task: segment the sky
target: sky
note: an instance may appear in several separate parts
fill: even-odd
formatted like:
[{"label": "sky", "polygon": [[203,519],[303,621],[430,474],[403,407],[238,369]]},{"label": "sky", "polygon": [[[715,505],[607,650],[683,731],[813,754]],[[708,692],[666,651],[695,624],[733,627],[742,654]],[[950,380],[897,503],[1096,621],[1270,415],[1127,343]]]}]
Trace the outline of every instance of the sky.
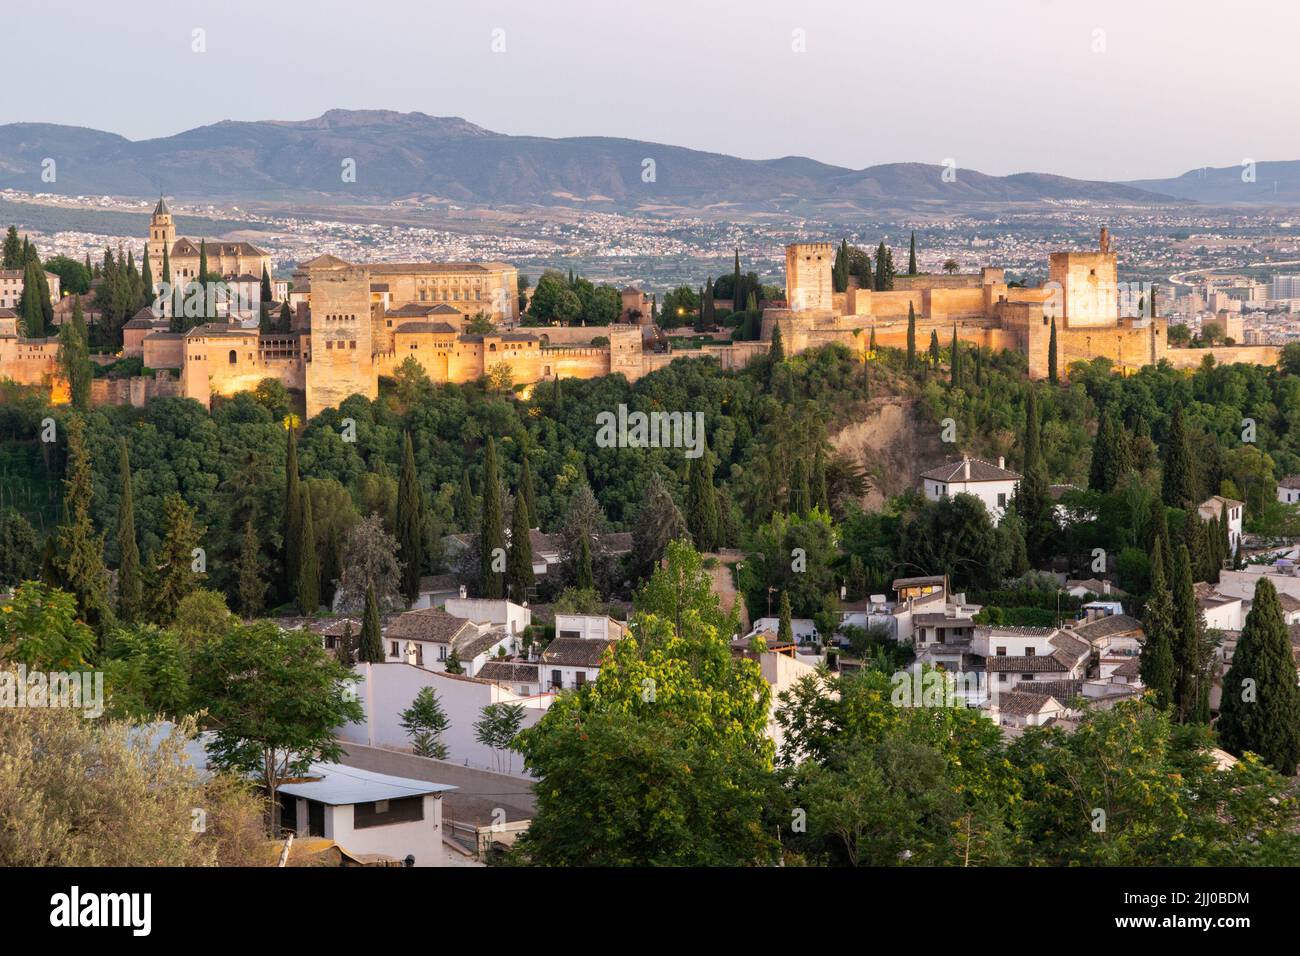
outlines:
[{"label": "sky", "polygon": [[1062,0],[482,0],[133,0],[126,2],[43,0],[6,9],[3,24],[6,73],[30,79],[0,92],[0,122],[47,122],[91,127],[142,140],[222,120],[306,119],[333,108],[379,108],[460,117],[497,132],[549,136],[621,136],[759,159],[798,155],[852,168],[888,162],[945,162],[995,175],[1031,171],[1109,181],[1174,176],[1193,168],[1300,158],[1295,37],[1300,34],[1300,3],[1295,0],[1096,0],[1087,4]]}]

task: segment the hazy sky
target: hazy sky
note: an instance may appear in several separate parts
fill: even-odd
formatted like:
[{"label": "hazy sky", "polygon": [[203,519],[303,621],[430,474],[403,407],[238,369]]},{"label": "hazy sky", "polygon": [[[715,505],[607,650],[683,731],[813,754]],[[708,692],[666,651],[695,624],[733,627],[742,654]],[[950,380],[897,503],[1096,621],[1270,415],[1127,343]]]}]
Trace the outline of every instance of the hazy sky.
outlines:
[{"label": "hazy sky", "polygon": [[[348,0],[45,0],[12,5],[1,20],[6,74],[24,79],[0,98],[0,122],[39,121],[90,126],[141,140],[224,119],[303,119],[333,108],[381,108],[460,116],[489,129],[515,134],[624,136],[756,158],[800,155],[855,168],[892,161],[944,162],[997,175],[1032,170],[1100,180],[1168,176],[1202,165],[1236,165],[1244,160],[1300,159],[1300,121],[1296,114],[1300,4],[1297,0],[1093,0],[894,0],[886,3],[843,0]],[[206,53],[192,51],[193,29],[206,30]],[[493,53],[494,30],[504,31],[505,52]],[[801,30],[806,52],[794,51]]]}]

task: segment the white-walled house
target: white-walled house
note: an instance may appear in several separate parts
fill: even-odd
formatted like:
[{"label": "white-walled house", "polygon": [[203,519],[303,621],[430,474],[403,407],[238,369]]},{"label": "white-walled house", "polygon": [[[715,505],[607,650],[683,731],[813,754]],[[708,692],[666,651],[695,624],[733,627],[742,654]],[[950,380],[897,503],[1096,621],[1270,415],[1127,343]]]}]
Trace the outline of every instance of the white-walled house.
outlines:
[{"label": "white-walled house", "polygon": [[1003,627],[981,625],[975,628],[973,652],[985,656],[990,695],[994,695],[1018,688],[1025,690],[1021,685],[1046,680],[1065,680],[1085,677],[1088,663],[1094,649],[1087,640],[1057,628]]},{"label": "white-walled house", "polygon": [[444,610],[449,614],[471,621],[480,626],[494,625],[504,627],[512,635],[519,636],[531,623],[531,612],[528,607],[504,599],[452,598],[444,602]]},{"label": "white-walled house", "polygon": [[[764,635],[771,643],[779,632],[780,617],[762,617],[754,621],[750,632],[742,636],[745,641],[757,635]],[[815,623],[812,619],[792,618],[790,623],[793,640],[797,643],[802,643],[814,641],[818,635]]]},{"label": "white-walled house", "polygon": [[402,613],[390,619],[383,633],[387,661],[404,662],[431,670],[444,671],[453,649],[467,676],[474,676],[485,663],[498,657],[503,648],[507,654],[516,652],[519,639],[504,627],[490,624],[480,625],[437,608],[428,608]]},{"label": "white-walled house", "polygon": [[293,829],[299,837],[319,836],[332,841],[353,856],[375,854],[398,860],[412,859],[412,865],[420,867],[444,865],[444,857],[441,795],[457,788],[453,786],[371,772],[360,768],[332,763],[313,763],[303,781],[280,785],[281,826]]},{"label": "white-walled house", "polygon": [[983,502],[995,525],[999,523],[1009,503],[1013,500],[1021,475],[1005,468],[1004,458],[999,458],[996,465],[978,458],[964,457],[960,460],[945,464],[921,473],[922,492],[929,501],[936,501],[963,493],[974,495]]},{"label": "white-walled house", "polygon": [[1277,499],[1280,503],[1291,505],[1300,503],[1300,474],[1285,476],[1278,484],[1276,490]]},{"label": "white-walled house", "polygon": [[1217,519],[1226,511],[1228,522],[1229,550],[1235,551],[1241,538],[1244,509],[1244,502],[1231,499],[1215,494],[1198,506],[1198,514],[1204,520]]},{"label": "white-walled house", "polygon": [[493,682],[521,696],[534,696],[542,693],[538,664],[519,661],[490,660],[482,665],[475,676],[482,680]]},{"label": "white-walled house", "polygon": [[1059,719],[1067,715],[1067,708],[1054,697],[1049,694],[1041,694],[1018,689],[999,694],[990,701],[988,712],[990,718],[1001,726],[1016,727],[1041,726],[1053,719]]},{"label": "white-walled house", "polygon": [[593,638],[556,637],[542,652],[538,666],[539,679],[545,692],[575,689],[596,680],[604,656],[614,645],[615,641]]},{"label": "white-walled house", "polygon": [[555,634],[557,638],[576,638],[585,639],[616,640],[624,636],[627,630],[624,624],[605,615],[555,613]]}]

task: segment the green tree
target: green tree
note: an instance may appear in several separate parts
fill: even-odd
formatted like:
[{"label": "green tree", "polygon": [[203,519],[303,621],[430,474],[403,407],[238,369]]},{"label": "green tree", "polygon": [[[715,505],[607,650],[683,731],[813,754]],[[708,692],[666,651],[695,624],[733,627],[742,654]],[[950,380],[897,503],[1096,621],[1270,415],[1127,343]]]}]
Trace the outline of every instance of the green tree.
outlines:
[{"label": "green tree", "polygon": [[907,367],[912,370],[915,366],[916,362],[917,343],[916,342],[916,320],[914,306],[909,299],[908,310],[908,319],[906,344],[907,362]]},{"label": "green tree", "polygon": [[793,635],[791,619],[792,611],[788,591],[783,591],[779,609],[778,630],[777,639],[780,644],[788,644],[793,642]]},{"label": "green tree", "polygon": [[908,275],[913,276],[918,275],[917,267],[915,232],[913,230],[910,235],[909,246]]},{"label": "green tree", "polygon": [[1175,692],[1176,715],[1180,723],[1196,722],[1208,706],[1208,687],[1204,686],[1204,621],[1197,602],[1194,588],[1191,558],[1187,547],[1184,543],[1178,547],[1175,559],[1173,583],[1173,621],[1175,630],[1173,652],[1176,671]]},{"label": "green tree", "polygon": [[382,638],[378,605],[373,585],[367,587],[366,591],[362,630],[357,655],[359,661],[370,663],[383,663],[386,659]]},{"label": "green tree", "polygon": [[632,560],[634,573],[640,576],[648,576],[664,555],[669,542],[688,537],[689,533],[685,519],[657,471],[651,477],[643,505],[639,511],[633,530]]},{"label": "green tree", "polygon": [[1024,437],[1024,473],[1018,485],[1015,502],[1016,511],[1025,523],[1026,544],[1032,561],[1037,563],[1046,555],[1054,529],[1053,508],[1046,465],[1042,454],[1037,390],[1031,385],[1026,388],[1025,410],[1026,422]]},{"label": "green tree", "polygon": [[140,559],[135,527],[133,487],[127,442],[124,438],[119,441],[119,475],[120,493],[116,534],[119,557],[117,580],[118,616],[127,623],[136,623],[142,619],[144,608],[144,598]]},{"label": "green tree", "polygon": [[1151,584],[1143,621],[1146,638],[1141,651],[1140,672],[1143,684],[1155,695],[1156,705],[1163,710],[1169,709],[1175,701],[1176,674],[1173,647],[1177,638],[1173,610],[1173,598],[1166,581],[1163,558],[1163,549],[1158,541],[1151,554]]},{"label": "green tree", "polygon": [[584,536],[579,539],[575,563],[575,586],[581,590],[594,589],[595,585],[590,544],[588,537]]},{"label": "green tree", "polygon": [[74,415],[67,420],[67,471],[64,483],[64,520],[57,533],[55,566],[63,586],[75,596],[78,609],[84,621],[93,628],[100,629],[108,624],[111,612],[108,606],[108,577],[103,558],[103,536],[95,533],[90,511],[93,498],[92,464],[85,442],[85,426],[80,416]]},{"label": "green tree", "polygon": [[785,356],[780,324],[774,324],[771,337],[769,352],[769,363],[774,368],[782,364],[785,360]]},{"label": "green tree", "polygon": [[402,565],[402,593],[408,604],[414,603],[419,595],[419,584],[424,564],[422,526],[424,518],[423,498],[416,471],[411,437],[408,431],[403,438],[402,462],[397,503],[397,536],[399,547],[399,559]]},{"label": "green tree", "polygon": [[306,631],[284,631],[271,621],[235,626],[200,650],[194,681],[196,703],[207,709],[214,731],[207,753],[216,767],[256,776],[266,792],[274,836],[279,836],[279,787],[287,778],[304,775],[313,761],[338,761],[343,751],[334,734],[340,726],[365,720],[364,709],[345,686],[355,678],[325,651],[318,636]]},{"label": "green tree", "polygon": [[285,503],[283,513],[282,536],[284,552],[284,594],[295,594],[299,580],[300,549],[302,538],[302,516],[301,507],[302,497],[300,485],[296,435],[291,421],[287,425],[287,438],[285,472]]},{"label": "green tree", "polygon": [[299,573],[296,591],[296,602],[302,615],[315,615],[321,605],[319,564],[316,546],[311,497],[304,485],[301,490],[301,509],[302,515],[299,552]]},{"label": "green tree", "polygon": [[533,560],[530,538],[527,506],[521,491],[515,497],[512,513],[512,521],[510,547],[507,564],[507,576],[510,598],[518,603],[527,600],[528,590],[534,583]]},{"label": "green tree", "polygon": [[88,335],[79,297],[74,297],[71,319],[59,328],[59,338],[58,363],[61,371],[68,383],[71,402],[74,409],[85,412],[89,409],[93,371],[89,358]]},{"label": "green tree", "polygon": [[411,705],[399,715],[401,725],[412,738],[413,752],[418,756],[443,760],[448,759],[448,748],[441,738],[450,726],[450,721],[435,691],[430,687],[424,687],[418,692]]},{"label": "green tree", "polygon": [[1224,678],[1220,716],[1216,728],[1223,747],[1239,757],[1253,751],[1283,776],[1293,776],[1300,761],[1300,689],[1297,685],[1292,646],[1274,585],[1261,575],[1229,669]]},{"label": "green tree", "polygon": [[206,529],[197,523],[195,510],[178,494],[173,492],[165,497],[163,503],[163,542],[154,557],[150,590],[151,616],[156,623],[166,626],[171,623],[182,600],[204,580],[207,575],[196,565],[199,543]]},{"label": "green tree", "polygon": [[1123,427],[1116,419],[1112,409],[1108,408],[1101,414],[1096,438],[1094,442],[1088,485],[1094,490],[1108,494],[1116,490],[1121,480],[1131,467],[1128,436]]},{"label": "green tree", "polygon": [[484,454],[484,470],[481,511],[479,595],[484,598],[505,598],[505,584],[503,571],[494,569],[494,564],[505,552],[501,489],[498,471],[495,441],[489,435]]},{"label": "green tree", "polygon": [[518,494],[524,503],[527,523],[529,528],[540,528],[536,504],[536,495],[530,461],[530,455],[526,452],[522,457]]},{"label": "green tree", "polygon": [[711,552],[717,549],[719,513],[715,488],[713,482],[713,467],[710,452],[704,448],[701,456],[690,461],[688,468],[688,482],[686,504],[687,525],[697,549],[703,552]]},{"label": "green tree", "polygon": [[0,586],[14,587],[23,581],[33,579],[39,574],[40,566],[39,558],[41,547],[36,531],[23,515],[11,508],[2,508],[0,512]]},{"label": "green tree", "polygon": [[1051,324],[1048,351],[1048,377],[1051,384],[1055,385],[1059,384],[1058,365],[1058,345],[1056,320],[1054,315],[1051,319]]},{"label": "green tree", "polygon": [[1184,418],[1184,411],[1181,403],[1175,403],[1170,418],[1168,436],[1165,446],[1164,467],[1162,481],[1162,497],[1167,506],[1187,510],[1195,507],[1199,500],[1196,487],[1196,479],[1190,442]]},{"label": "green tree", "polygon": [[237,584],[240,613],[246,618],[252,618],[257,616],[263,608],[267,585],[263,575],[263,561],[261,555],[261,544],[251,518],[245,524],[241,540],[237,572]]}]

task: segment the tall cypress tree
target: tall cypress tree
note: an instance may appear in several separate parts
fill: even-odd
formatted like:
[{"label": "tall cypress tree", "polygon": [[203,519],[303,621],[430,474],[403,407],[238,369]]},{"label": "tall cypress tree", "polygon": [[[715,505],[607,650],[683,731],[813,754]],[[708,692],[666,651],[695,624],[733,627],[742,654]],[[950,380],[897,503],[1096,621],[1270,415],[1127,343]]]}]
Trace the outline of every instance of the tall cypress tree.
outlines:
[{"label": "tall cypress tree", "polygon": [[1196,720],[1201,709],[1202,685],[1202,645],[1203,623],[1194,588],[1191,556],[1184,543],[1177,548],[1173,586],[1173,612],[1174,630],[1173,655],[1176,669],[1175,692],[1176,713],[1179,721],[1185,723]]},{"label": "tall cypress tree", "polygon": [[1051,325],[1049,343],[1048,368],[1048,377],[1051,384],[1055,385],[1059,384],[1058,365],[1058,345],[1057,330],[1055,316],[1051,318]]},{"label": "tall cypress tree", "polygon": [[373,584],[367,584],[362,629],[356,658],[361,662],[381,663],[386,660],[382,639],[379,611]]},{"label": "tall cypress tree", "polygon": [[518,603],[526,600],[528,589],[534,583],[533,562],[529,532],[530,525],[527,513],[527,506],[520,489],[515,496],[512,517],[511,539],[507,567],[507,573],[510,599]]},{"label": "tall cypress tree", "polygon": [[908,276],[917,276],[916,244],[914,231],[912,231],[910,236],[909,247]]},{"label": "tall cypress tree", "polygon": [[320,583],[319,564],[315,544],[315,538],[310,495],[307,488],[304,484],[300,489],[301,501],[301,522],[299,556],[299,571],[296,594],[301,614],[312,615],[316,613],[320,605]]},{"label": "tall cypress tree", "polygon": [[793,473],[789,484],[787,512],[793,515],[806,518],[809,508],[810,490],[807,464],[803,456],[799,455],[795,459]]},{"label": "tall cypress tree", "polygon": [[745,302],[741,286],[741,274],[738,251],[738,246],[735,250],[732,293],[733,297],[732,308],[734,312],[739,312],[745,309]]},{"label": "tall cypress tree", "polygon": [[914,307],[909,299],[907,334],[906,342],[907,366],[910,370],[915,367],[916,353],[916,321]]},{"label": "tall cypress tree", "polygon": [[818,441],[816,445],[810,487],[811,505],[829,514],[829,503],[825,457],[822,442]]},{"label": "tall cypress tree", "polygon": [[237,584],[240,611],[245,618],[254,618],[262,611],[267,585],[262,576],[261,544],[251,518],[245,521],[237,566]]},{"label": "tall cypress tree", "polygon": [[118,590],[118,612],[121,619],[128,623],[135,623],[142,619],[144,605],[140,559],[135,530],[132,479],[127,441],[123,438],[119,444],[119,482],[121,490],[116,533],[119,555],[117,582]]},{"label": "tall cypress tree", "polygon": [[847,291],[848,273],[848,254],[847,239],[842,239],[841,246],[838,248],[832,269],[833,291],[839,293]]},{"label": "tall cypress tree", "polygon": [[207,302],[206,289],[208,270],[206,247],[206,239],[200,239],[200,254],[197,278],[199,294],[203,303],[200,314],[204,320],[212,318],[207,311]]},{"label": "tall cypress tree", "polygon": [[500,482],[498,472],[497,458],[494,440],[489,435],[484,456],[484,472],[481,509],[480,548],[480,569],[479,592],[481,597],[494,599],[504,597],[504,573],[493,570],[494,555],[504,552],[504,536]]},{"label": "tall cypress tree", "polygon": [[62,587],[76,597],[78,609],[83,620],[97,630],[110,623],[111,612],[108,606],[107,589],[108,578],[103,559],[103,537],[95,533],[90,511],[93,492],[91,461],[84,439],[84,425],[79,415],[72,415],[67,422],[67,470],[64,485],[65,490],[63,522],[57,533],[56,557],[54,562]]},{"label": "tall cypress tree", "polygon": [[194,551],[198,546],[205,529],[197,524],[195,510],[187,504],[181,495],[173,492],[163,500],[163,540],[158,550],[153,553],[149,594],[150,611],[153,621],[164,626],[171,624],[182,601],[198,587],[205,575],[194,567]]},{"label": "tall cypress tree", "polygon": [[595,585],[590,544],[587,536],[583,535],[579,540],[578,553],[576,563],[575,585],[579,589],[594,589]]},{"label": "tall cypress tree", "polygon": [[783,590],[779,607],[778,630],[777,638],[779,643],[786,644],[793,642],[792,621],[792,610],[788,590]]},{"label": "tall cypress tree", "polygon": [[302,520],[300,483],[296,445],[296,434],[291,423],[287,426],[286,470],[286,488],[282,527],[284,555],[284,592],[286,596],[295,595],[298,587]]},{"label": "tall cypress tree", "polygon": [[154,284],[147,244],[142,257],[141,282],[141,287],[143,295],[148,299],[152,300],[154,289]]},{"label": "tall cypress tree", "polygon": [[954,323],[950,351],[950,383],[952,387],[960,387],[962,378],[960,349],[959,345],[956,325]]},{"label": "tall cypress tree", "polygon": [[261,301],[265,303],[273,301],[273,291],[268,269],[264,263],[261,279]]},{"label": "tall cypress tree", "polygon": [[46,331],[44,310],[40,298],[40,280],[41,268],[39,264],[29,260],[24,266],[24,284],[18,308],[25,336],[34,339],[46,337]]},{"label": "tall cypress tree", "polygon": [[470,534],[478,515],[478,510],[471,486],[468,468],[464,467],[456,501],[456,517],[461,533]]},{"label": "tall cypress tree", "polygon": [[1026,543],[1032,560],[1037,562],[1044,557],[1054,528],[1053,515],[1053,503],[1050,496],[1047,470],[1042,456],[1037,391],[1030,383],[1026,388],[1025,414],[1026,418],[1024,445],[1024,473],[1019,483],[1016,498],[1016,510],[1024,522]]},{"label": "tall cypress tree", "polygon": [[1166,580],[1161,542],[1157,541],[1151,552],[1151,589],[1146,604],[1144,619],[1145,641],[1141,650],[1140,673],[1143,684],[1155,694],[1157,706],[1168,710],[1175,701],[1176,670],[1173,651],[1176,634],[1173,613],[1173,598]]},{"label": "tall cypress tree", "polygon": [[771,366],[775,367],[784,362],[785,358],[781,330],[780,326],[774,324],[770,344],[769,355],[769,359]]},{"label": "tall cypress tree", "polygon": [[399,549],[398,558],[402,565],[402,593],[409,606],[419,597],[419,584],[423,566],[423,501],[415,466],[411,437],[408,431],[403,439],[403,456],[397,500],[396,529]]},{"label": "tall cypress tree", "polygon": [[1222,747],[1241,757],[1248,751],[1256,753],[1278,773],[1289,777],[1295,774],[1300,758],[1300,694],[1290,640],[1275,586],[1261,574],[1254,593],[1254,599],[1235,650],[1231,666],[1224,678],[1220,715],[1216,728]]},{"label": "tall cypress tree", "polygon": [[1178,402],[1172,409],[1168,438],[1165,447],[1164,468],[1162,482],[1162,496],[1166,505],[1185,510],[1193,508],[1197,505],[1196,483],[1189,437],[1187,433],[1182,405]]},{"label": "tall cypress tree", "polygon": [[530,528],[539,528],[539,523],[537,517],[534,483],[530,462],[530,455],[525,451],[522,462],[518,493],[525,503],[526,512],[526,519]]},{"label": "tall cypress tree", "polygon": [[688,527],[697,551],[710,552],[717,548],[719,513],[713,479],[713,467],[707,447],[701,456],[690,461],[688,468],[688,482],[686,506]]},{"label": "tall cypress tree", "polygon": [[932,369],[937,369],[940,363],[940,348],[937,336],[937,330],[932,330],[929,349],[930,365]]},{"label": "tall cypress tree", "polygon": [[1102,413],[1093,447],[1093,453],[1090,467],[1089,484],[1093,490],[1108,494],[1114,491],[1130,468],[1129,441],[1122,424],[1118,422],[1111,408],[1107,408]]}]

